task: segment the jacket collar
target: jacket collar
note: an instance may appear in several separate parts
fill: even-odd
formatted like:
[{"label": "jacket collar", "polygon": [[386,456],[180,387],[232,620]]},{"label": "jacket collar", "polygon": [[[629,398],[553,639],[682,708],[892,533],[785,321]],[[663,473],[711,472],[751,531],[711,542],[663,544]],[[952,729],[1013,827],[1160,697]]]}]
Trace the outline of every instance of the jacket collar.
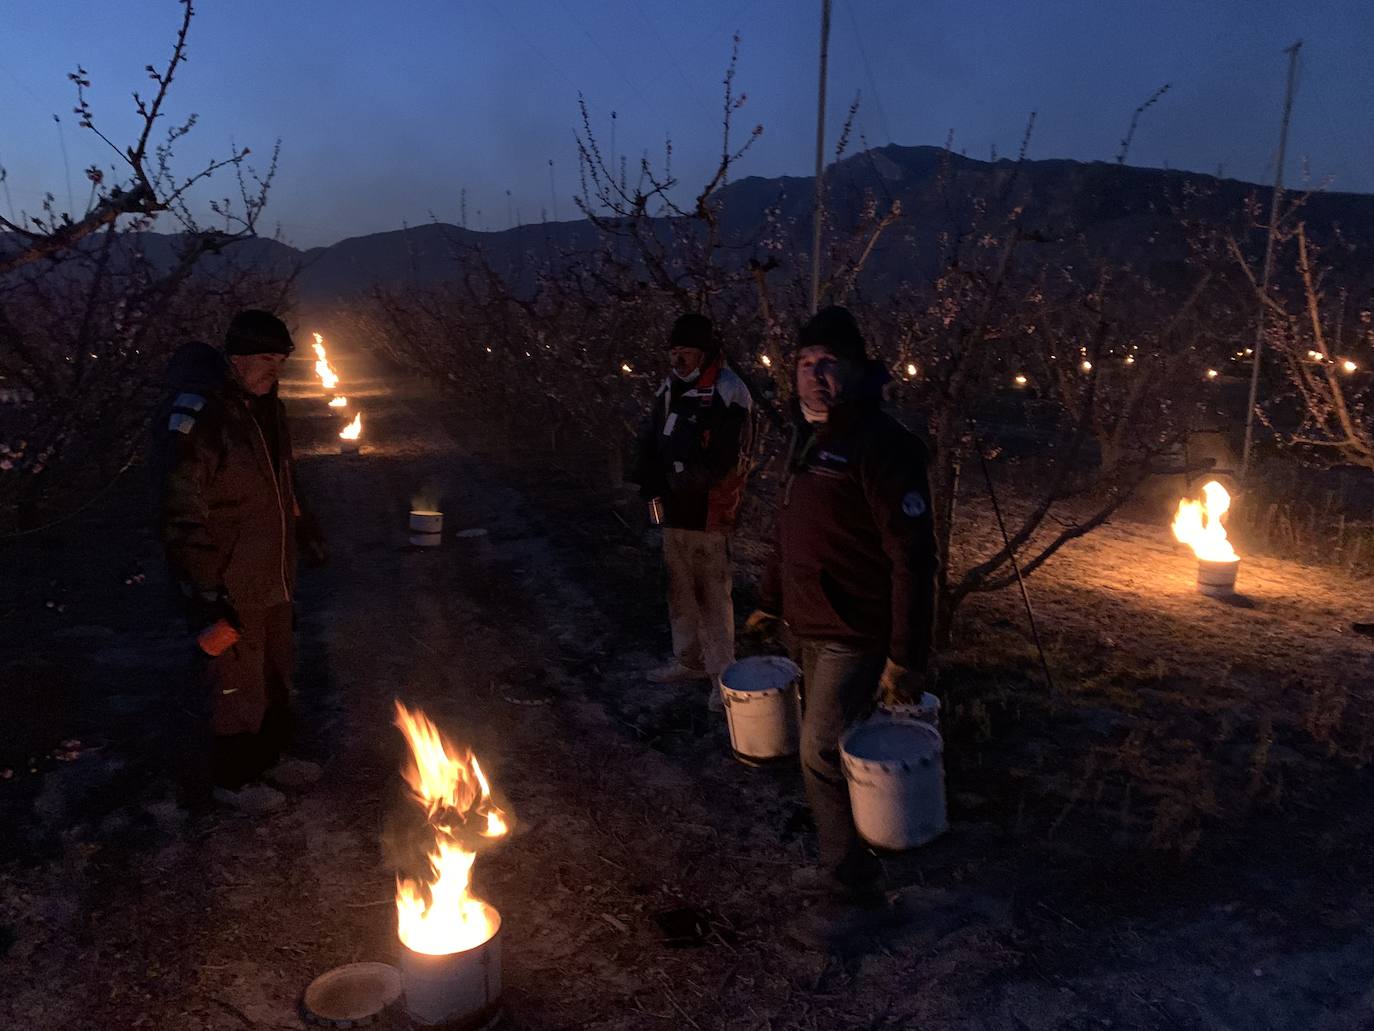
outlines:
[{"label": "jacket collar", "polygon": [[690,383],[684,383],[671,375],[665,376],[659,391],[675,399],[683,394],[696,390],[713,390],[722,370],[726,367],[724,353],[718,353],[715,357],[701,367],[700,375]]}]

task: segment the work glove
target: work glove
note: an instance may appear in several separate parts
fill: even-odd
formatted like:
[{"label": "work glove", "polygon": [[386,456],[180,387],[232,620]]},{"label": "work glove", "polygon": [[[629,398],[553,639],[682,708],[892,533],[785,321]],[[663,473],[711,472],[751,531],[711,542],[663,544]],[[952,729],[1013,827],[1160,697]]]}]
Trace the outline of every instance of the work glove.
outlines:
[{"label": "work glove", "polygon": [[888,658],[879,680],[879,694],[881,703],[890,705],[917,704],[925,689],[926,677],[923,671],[915,670],[899,664]]},{"label": "work glove", "polygon": [[775,634],[781,621],[779,616],[757,608],[747,617],[743,627],[743,632],[747,634],[757,634],[763,636]]},{"label": "work glove", "polygon": [[220,619],[205,628],[196,636],[197,645],[202,652],[212,658],[220,656],[239,641],[241,633],[226,619]]},{"label": "work glove", "polygon": [[312,513],[302,510],[295,518],[295,531],[298,553],[305,564],[311,568],[317,568],[325,563],[328,557],[327,549],[320,524]]}]

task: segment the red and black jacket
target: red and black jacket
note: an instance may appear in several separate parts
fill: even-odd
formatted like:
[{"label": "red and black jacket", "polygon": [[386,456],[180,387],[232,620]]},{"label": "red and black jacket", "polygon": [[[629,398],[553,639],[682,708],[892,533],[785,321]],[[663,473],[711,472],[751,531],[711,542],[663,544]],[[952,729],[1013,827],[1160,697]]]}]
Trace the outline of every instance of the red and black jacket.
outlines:
[{"label": "red and black jacket", "polygon": [[826,423],[813,427],[798,418],[789,455],[777,525],[777,552],[760,586],[760,608],[783,617],[799,637],[838,641],[884,649],[893,663],[918,670],[928,662],[933,626],[935,574],[938,566],[924,444],[881,409],[876,396],[837,405]]},{"label": "red and black jacket", "polygon": [[632,481],[638,484],[644,499],[662,498],[666,527],[724,532],[733,528],[743,494],[750,452],[752,397],[743,380],[719,356],[702,368],[697,380],[688,384],[669,376],[660,387],[641,436]]}]

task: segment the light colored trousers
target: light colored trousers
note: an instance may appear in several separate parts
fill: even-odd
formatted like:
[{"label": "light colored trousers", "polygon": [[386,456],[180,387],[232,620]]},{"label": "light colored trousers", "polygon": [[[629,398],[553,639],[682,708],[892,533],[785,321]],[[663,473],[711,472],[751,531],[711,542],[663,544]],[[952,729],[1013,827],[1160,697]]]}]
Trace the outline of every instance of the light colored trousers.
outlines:
[{"label": "light colored trousers", "polygon": [[721,673],[734,661],[734,621],[729,537],[726,533],[680,529],[668,527],[663,531],[664,553],[669,580],[668,604],[674,656],[681,665],[695,669],[704,669],[718,685]]}]

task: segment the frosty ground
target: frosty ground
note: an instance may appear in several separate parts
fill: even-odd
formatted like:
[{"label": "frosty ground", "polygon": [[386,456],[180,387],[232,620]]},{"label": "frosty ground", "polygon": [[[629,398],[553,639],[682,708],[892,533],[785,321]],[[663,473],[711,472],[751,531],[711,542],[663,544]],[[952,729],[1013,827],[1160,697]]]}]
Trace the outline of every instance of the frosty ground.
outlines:
[{"label": "frosty ground", "polygon": [[[0,891],[0,1028],[297,1028],[299,993],[314,976],[346,961],[395,958],[392,833],[404,805],[393,698],[421,706],[452,736],[474,747],[519,821],[514,839],[478,861],[478,890],[502,911],[509,1026],[551,1028],[1353,1029],[1374,1026],[1374,821],[1370,814],[1374,646],[1345,629],[1374,606],[1367,584],[1280,560],[1246,559],[1237,605],[1197,596],[1191,566],[1156,525],[1123,520],[1070,547],[1030,581],[1057,690],[1047,689],[1014,592],[974,599],[940,665],[952,829],[929,848],[885,860],[890,881],[917,915],[905,931],[865,954],[838,961],[800,950],[783,932],[798,903],[791,876],[814,850],[795,769],[749,770],[730,759],[723,726],[696,690],[648,686],[640,673],[666,646],[659,561],[635,514],[577,458],[520,448],[460,419],[439,395],[362,353],[336,362],[366,424],[362,455],[337,455],[336,423],[297,360],[287,374],[304,487],[331,536],[331,565],[303,579],[299,626],[302,753],[324,762],[326,780],[275,817],[185,816],[173,803],[168,757],[187,693],[185,633],[167,604],[143,486],[132,478],[74,521],[0,549],[0,671],[5,713],[0,748],[4,862]],[[448,529],[487,528],[487,548],[450,538],[434,553],[407,549],[404,514],[421,492],[441,498]],[[765,544],[746,535],[738,542],[739,608],[746,611]],[[670,913],[695,913],[706,932],[674,940]],[[991,534],[959,543],[967,555],[991,548]]]}]

